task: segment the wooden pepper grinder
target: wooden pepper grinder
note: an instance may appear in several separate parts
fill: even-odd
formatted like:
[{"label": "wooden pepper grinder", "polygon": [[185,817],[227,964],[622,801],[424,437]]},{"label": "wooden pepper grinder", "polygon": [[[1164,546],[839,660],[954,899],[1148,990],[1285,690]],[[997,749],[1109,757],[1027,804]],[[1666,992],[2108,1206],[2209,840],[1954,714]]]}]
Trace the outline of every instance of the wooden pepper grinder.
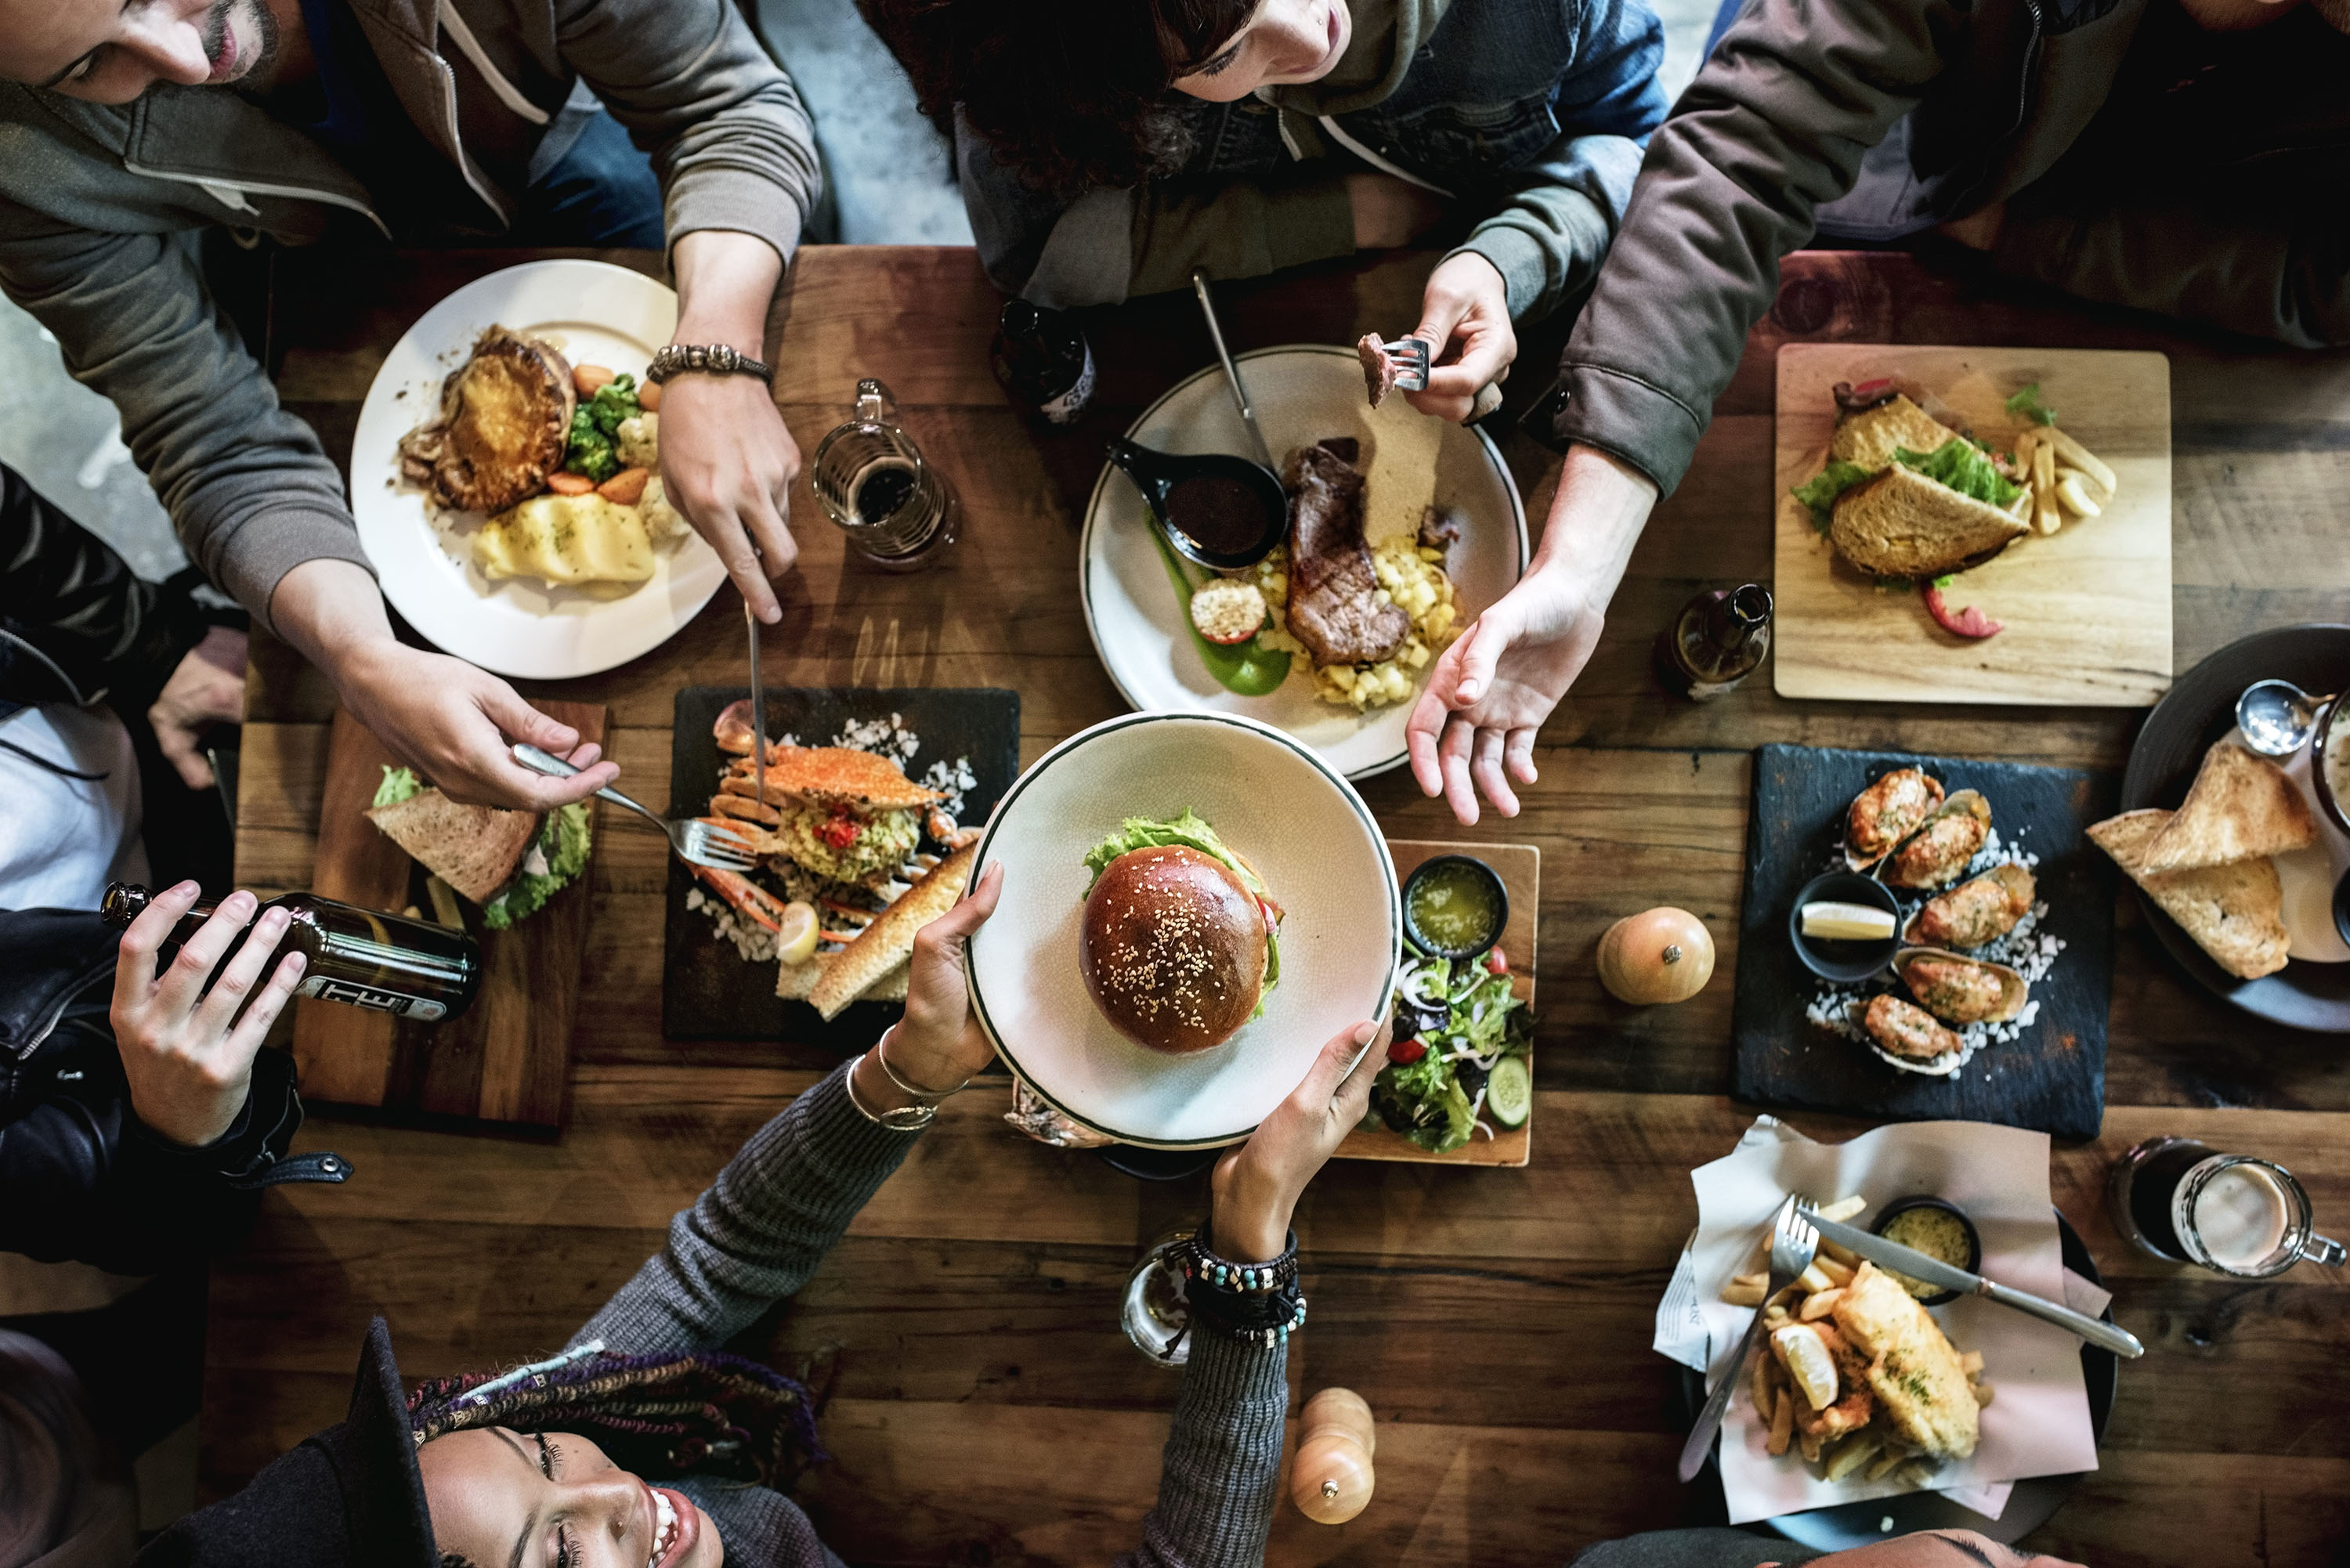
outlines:
[{"label": "wooden pepper grinder", "polygon": [[1292,1471],[1290,1496],[1295,1506],[1310,1520],[1326,1524],[1341,1524],[1358,1515],[1371,1500],[1375,1480],[1372,1460],[1376,1447],[1374,1418],[1367,1402],[1351,1390],[1334,1386],[1321,1390],[1307,1401],[1301,1414],[1301,1436]]}]

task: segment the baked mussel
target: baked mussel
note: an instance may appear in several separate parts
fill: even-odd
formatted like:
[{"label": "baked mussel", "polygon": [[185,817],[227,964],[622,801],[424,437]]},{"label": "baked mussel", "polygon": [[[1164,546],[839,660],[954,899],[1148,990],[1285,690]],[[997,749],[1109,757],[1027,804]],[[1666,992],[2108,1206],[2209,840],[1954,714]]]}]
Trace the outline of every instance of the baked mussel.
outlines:
[{"label": "baked mussel", "polygon": [[1957,1070],[1963,1054],[1963,1043],[1959,1035],[1917,1005],[1887,992],[1872,997],[1863,1015],[1862,1025],[1880,1056],[1898,1068],[1929,1075],[1946,1075]]},{"label": "baked mussel", "polygon": [[1895,954],[1894,969],[1918,1004],[1937,1018],[1953,1025],[2010,1021],[2021,1014],[2028,1000],[2029,985],[2021,973],[2009,966],[1970,958],[1940,948],[1907,948]]},{"label": "baked mussel", "polygon": [[1866,788],[1848,806],[1846,834],[1846,862],[1853,871],[1863,871],[1877,864],[1918,829],[1944,801],[1944,789],[1941,782],[1914,766],[1890,771]]},{"label": "baked mussel", "polygon": [[1976,790],[1961,790],[1950,794],[1931,811],[1915,832],[1902,841],[1882,863],[1881,879],[1891,887],[1918,889],[1942,888],[1956,880],[1988,840],[1992,814],[1988,801]]},{"label": "baked mussel", "polygon": [[2007,863],[1936,896],[1918,909],[1903,928],[1901,940],[1909,944],[1952,949],[1975,949],[2009,933],[2031,909],[2036,896],[2036,881],[2031,870],[2022,865]]}]

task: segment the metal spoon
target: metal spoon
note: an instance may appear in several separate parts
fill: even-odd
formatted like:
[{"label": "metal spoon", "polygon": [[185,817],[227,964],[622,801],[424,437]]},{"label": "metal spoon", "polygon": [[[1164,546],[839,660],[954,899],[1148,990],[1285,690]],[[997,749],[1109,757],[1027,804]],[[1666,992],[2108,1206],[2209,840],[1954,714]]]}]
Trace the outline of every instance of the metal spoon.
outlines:
[{"label": "metal spoon", "polygon": [[1226,346],[1211,295],[1209,277],[1205,268],[1195,268],[1191,277],[1212,343],[1238,412],[1255,446],[1257,461],[1269,471],[1278,472],[1235,364]]},{"label": "metal spoon", "polygon": [[2256,682],[2243,691],[2235,709],[2238,725],[2251,748],[2266,755],[2282,757],[2293,754],[2307,742],[2315,728],[2320,711],[2331,697],[2313,697],[2288,680],[2272,679]]}]

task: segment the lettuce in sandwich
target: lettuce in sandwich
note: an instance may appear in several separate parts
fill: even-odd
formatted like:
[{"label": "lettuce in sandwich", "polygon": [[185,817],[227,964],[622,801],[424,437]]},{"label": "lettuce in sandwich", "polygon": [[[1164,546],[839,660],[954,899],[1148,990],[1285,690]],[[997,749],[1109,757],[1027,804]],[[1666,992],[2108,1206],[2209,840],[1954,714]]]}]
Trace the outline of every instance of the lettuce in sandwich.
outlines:
[{"label": "lettuce in sandwich", "polygon": [[456,805],[406,768],[387,766],[368,814],[376,825],[432,873],[481,905],[487,928],[504,930],[537,910],[586,869],[590,849],[589,815],[585,803],[569,804],[544,815]]}]

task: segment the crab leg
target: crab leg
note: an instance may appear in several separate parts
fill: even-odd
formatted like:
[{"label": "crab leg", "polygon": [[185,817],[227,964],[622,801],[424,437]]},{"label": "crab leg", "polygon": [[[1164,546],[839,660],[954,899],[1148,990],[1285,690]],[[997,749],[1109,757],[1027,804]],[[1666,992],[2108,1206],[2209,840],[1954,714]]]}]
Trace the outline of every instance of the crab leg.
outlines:
[{"label": "crab leg", "polygon": [[785,906],[740,874],[696,864],[691,867],[694,875],[708,883],[735,909],[772,932],[780,932],[779,918]]}]

